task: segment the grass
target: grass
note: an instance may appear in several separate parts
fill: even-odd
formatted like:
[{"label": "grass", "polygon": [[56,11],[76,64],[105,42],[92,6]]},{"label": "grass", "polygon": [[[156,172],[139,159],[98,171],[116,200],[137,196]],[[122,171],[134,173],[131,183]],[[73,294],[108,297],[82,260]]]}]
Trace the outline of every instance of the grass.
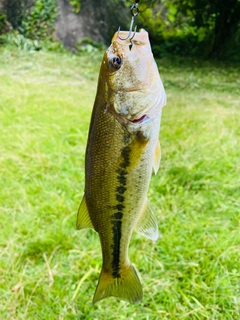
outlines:
[{"label": "grass", "polygon": [[101,255],[98,235],[90,230],[75,231],[76,214],[84,189],[84,155],[90,116],[95,95],[101,54],[93,53],[79,57],[66,53],[37,52],[29,53],[2,46],[0,52],[0,217],[1,224],[0,243],[0,312],[3,319],[143,319],[223,319],[239,319],[240,309],[240,151],[239,106],[240,84],[240,69],[236,66],[229,66],[207,62],[162,59],[158,62],[169,101],[163,112],[161,133],[162,159],[159,173],[152,178],[149,197],[157,217],[162,238],[154,244],[134,232],[130,248],[130,258],[139,270],[144,291],[144,299],[140,305],[133,305],[112,298],[104,300],[93,307],[91,303],[101,266]]}]

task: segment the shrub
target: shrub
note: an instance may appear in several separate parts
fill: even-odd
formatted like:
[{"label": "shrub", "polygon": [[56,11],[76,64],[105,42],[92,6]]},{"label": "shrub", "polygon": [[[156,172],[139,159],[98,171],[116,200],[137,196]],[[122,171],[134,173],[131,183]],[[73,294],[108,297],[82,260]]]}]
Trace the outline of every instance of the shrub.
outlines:
[{"label": "shrub", "polygon": [[6,22],[6,15],[2,13],[0,13],[0,35],[4,30]]},{"label": "shrub", "polygon": [[34,4],[24,15],[22,19],[21,25],[19,28],[19,30],[25,37],[33,39],[39,39],[44,38],[48,36],[51,36],[54,30],[54,22],[57,16],[57,9],[56,0],[36,0]]}]

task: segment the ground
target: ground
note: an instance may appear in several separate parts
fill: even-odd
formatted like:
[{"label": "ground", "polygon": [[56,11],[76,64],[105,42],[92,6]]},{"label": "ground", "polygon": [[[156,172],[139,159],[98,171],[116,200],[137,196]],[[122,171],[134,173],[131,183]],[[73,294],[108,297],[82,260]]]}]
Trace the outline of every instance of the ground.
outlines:
[{"label": "ground", "polygon": [[143,302],[139,305],[132,305],[112,298],[104,300],[95,306],[91,303],[101,267],[101,253],[98,235],[90,230],[76,231],[75,226],[77,210],[84,190],[84,155],[91,111],[95,95],[99,68],[102,54],[95,51],[77,56],[64,52],[25,51],[2,45],[0,52],[0,217],[1,224],[0,243],[0,310],[4,319],[149,319],[239,319],[240,307],[240,177],[240,131],[239,122],[240,68],[233,65],[170,58],[157,61],[169,101],[163,111],[160,137],[162,152],[161,166],[157,175],[152,177],[149,198],[159,223],[161,238],[155,244],[134,232],[130,247],[130,258],[139,271],[144,293]]}]

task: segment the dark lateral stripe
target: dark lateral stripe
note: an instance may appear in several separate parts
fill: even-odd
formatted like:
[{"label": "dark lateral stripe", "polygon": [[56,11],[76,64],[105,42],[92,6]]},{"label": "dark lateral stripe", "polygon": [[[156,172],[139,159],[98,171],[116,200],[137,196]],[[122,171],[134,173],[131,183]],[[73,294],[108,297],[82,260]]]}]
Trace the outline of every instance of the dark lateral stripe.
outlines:
[{"label": "dark lateral stripe", "polygon": [[121,211],[126,207],[122,204],[117,204],[115,207],[117,210]]},{"label": "dark lateral stripe", "polygon": [[[118,170],[117,172],[118,174],[117,179],[119,183],[119,186],[117,187],[124,187],[126,184],[127,180],[126,175],[127,177],[127,171],[123,170]],[[117,190],[116,190],[117,192],[119,191]]]},{"label": "dark lateral stripe", "polygon": [[125,187],[120,185],[121,186],[118,186],[116,190],[118,194],[122,194],[120,195],[124,194],[125,190],[126,192],[126,188]]},{"label": "dark lateral stripe", "polygon": [[130,165],[130,154],[131,150],[129,146],[127,146],[123,148],[121,153],[123,160],[120,164],[121,167],[125,169]]},{"label": "dark lateral stripe", "polygon": [[126,191],[127,177],[128,173],[126,169],[130,166],[130,154],[131,150],[128,145],[122,149],[121,154],[121,159],[119,167],[117,171],[117,179],[119,184],[116,189],[116,196],[117,204],[115,207],[118,211],[113,214],[112,219],[112,226],[113,224],[112,230],[113,234],[112,257],[112,275],[115,279],[120,277],[119,271],[120,269],[120,248],[122,233],[122,223],[123,211],[125,207],[124,204],[125,199],[124,195]]},{"label": "dark lateral stripe", "polygon": [[119,272],[120,254],[120,242],[122,235],[122,219],[121,221],[123,214],[120,212],[116,212],[114,215],[115,219],[113,222],[113,229],[112,227],[113,235],[113,244],[112,248],[113,248],[112,254],[113,258],[112,263],[112,276],[115,278],[119,278],[120,276]]},{"label": "dark lateral stripe", "polygon": [[116,200],[121,203],[123,203],[125,199],[123,195],[117,194],[116,195]]}]

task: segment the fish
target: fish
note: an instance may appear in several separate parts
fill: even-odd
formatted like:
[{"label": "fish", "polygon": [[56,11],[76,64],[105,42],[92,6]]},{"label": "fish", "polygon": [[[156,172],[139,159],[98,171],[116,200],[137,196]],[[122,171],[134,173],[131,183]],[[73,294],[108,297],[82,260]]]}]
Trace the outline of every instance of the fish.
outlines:
[{"label": "fish", "polygon": [[[157,173],[161,157],[159,135],[162,108],[166,103],[166,96],[156,63],[152,53],[147,30],[142,29],[135,33],[134,39],[121,40],[116,32],[109,47],[104,54],[100,70],[97,91],[91,119],[85,158],[85,191],[78,212],[76,225],[78,230],[86,228],[91,228],[99,234],[102,252],[102,267],[98,283],[93,300],[93,304],[105,298],[112,296],[130,303],[140,303],[143,296],[143,289],[136,269],[129,260],[128,250],[133,231],[135,230],[147,238],[156,241],[158,237],[158,224],[147,198],[147,194],[152,172]],[[128,32],[120,31],[120,37],[125,37]]]}]

